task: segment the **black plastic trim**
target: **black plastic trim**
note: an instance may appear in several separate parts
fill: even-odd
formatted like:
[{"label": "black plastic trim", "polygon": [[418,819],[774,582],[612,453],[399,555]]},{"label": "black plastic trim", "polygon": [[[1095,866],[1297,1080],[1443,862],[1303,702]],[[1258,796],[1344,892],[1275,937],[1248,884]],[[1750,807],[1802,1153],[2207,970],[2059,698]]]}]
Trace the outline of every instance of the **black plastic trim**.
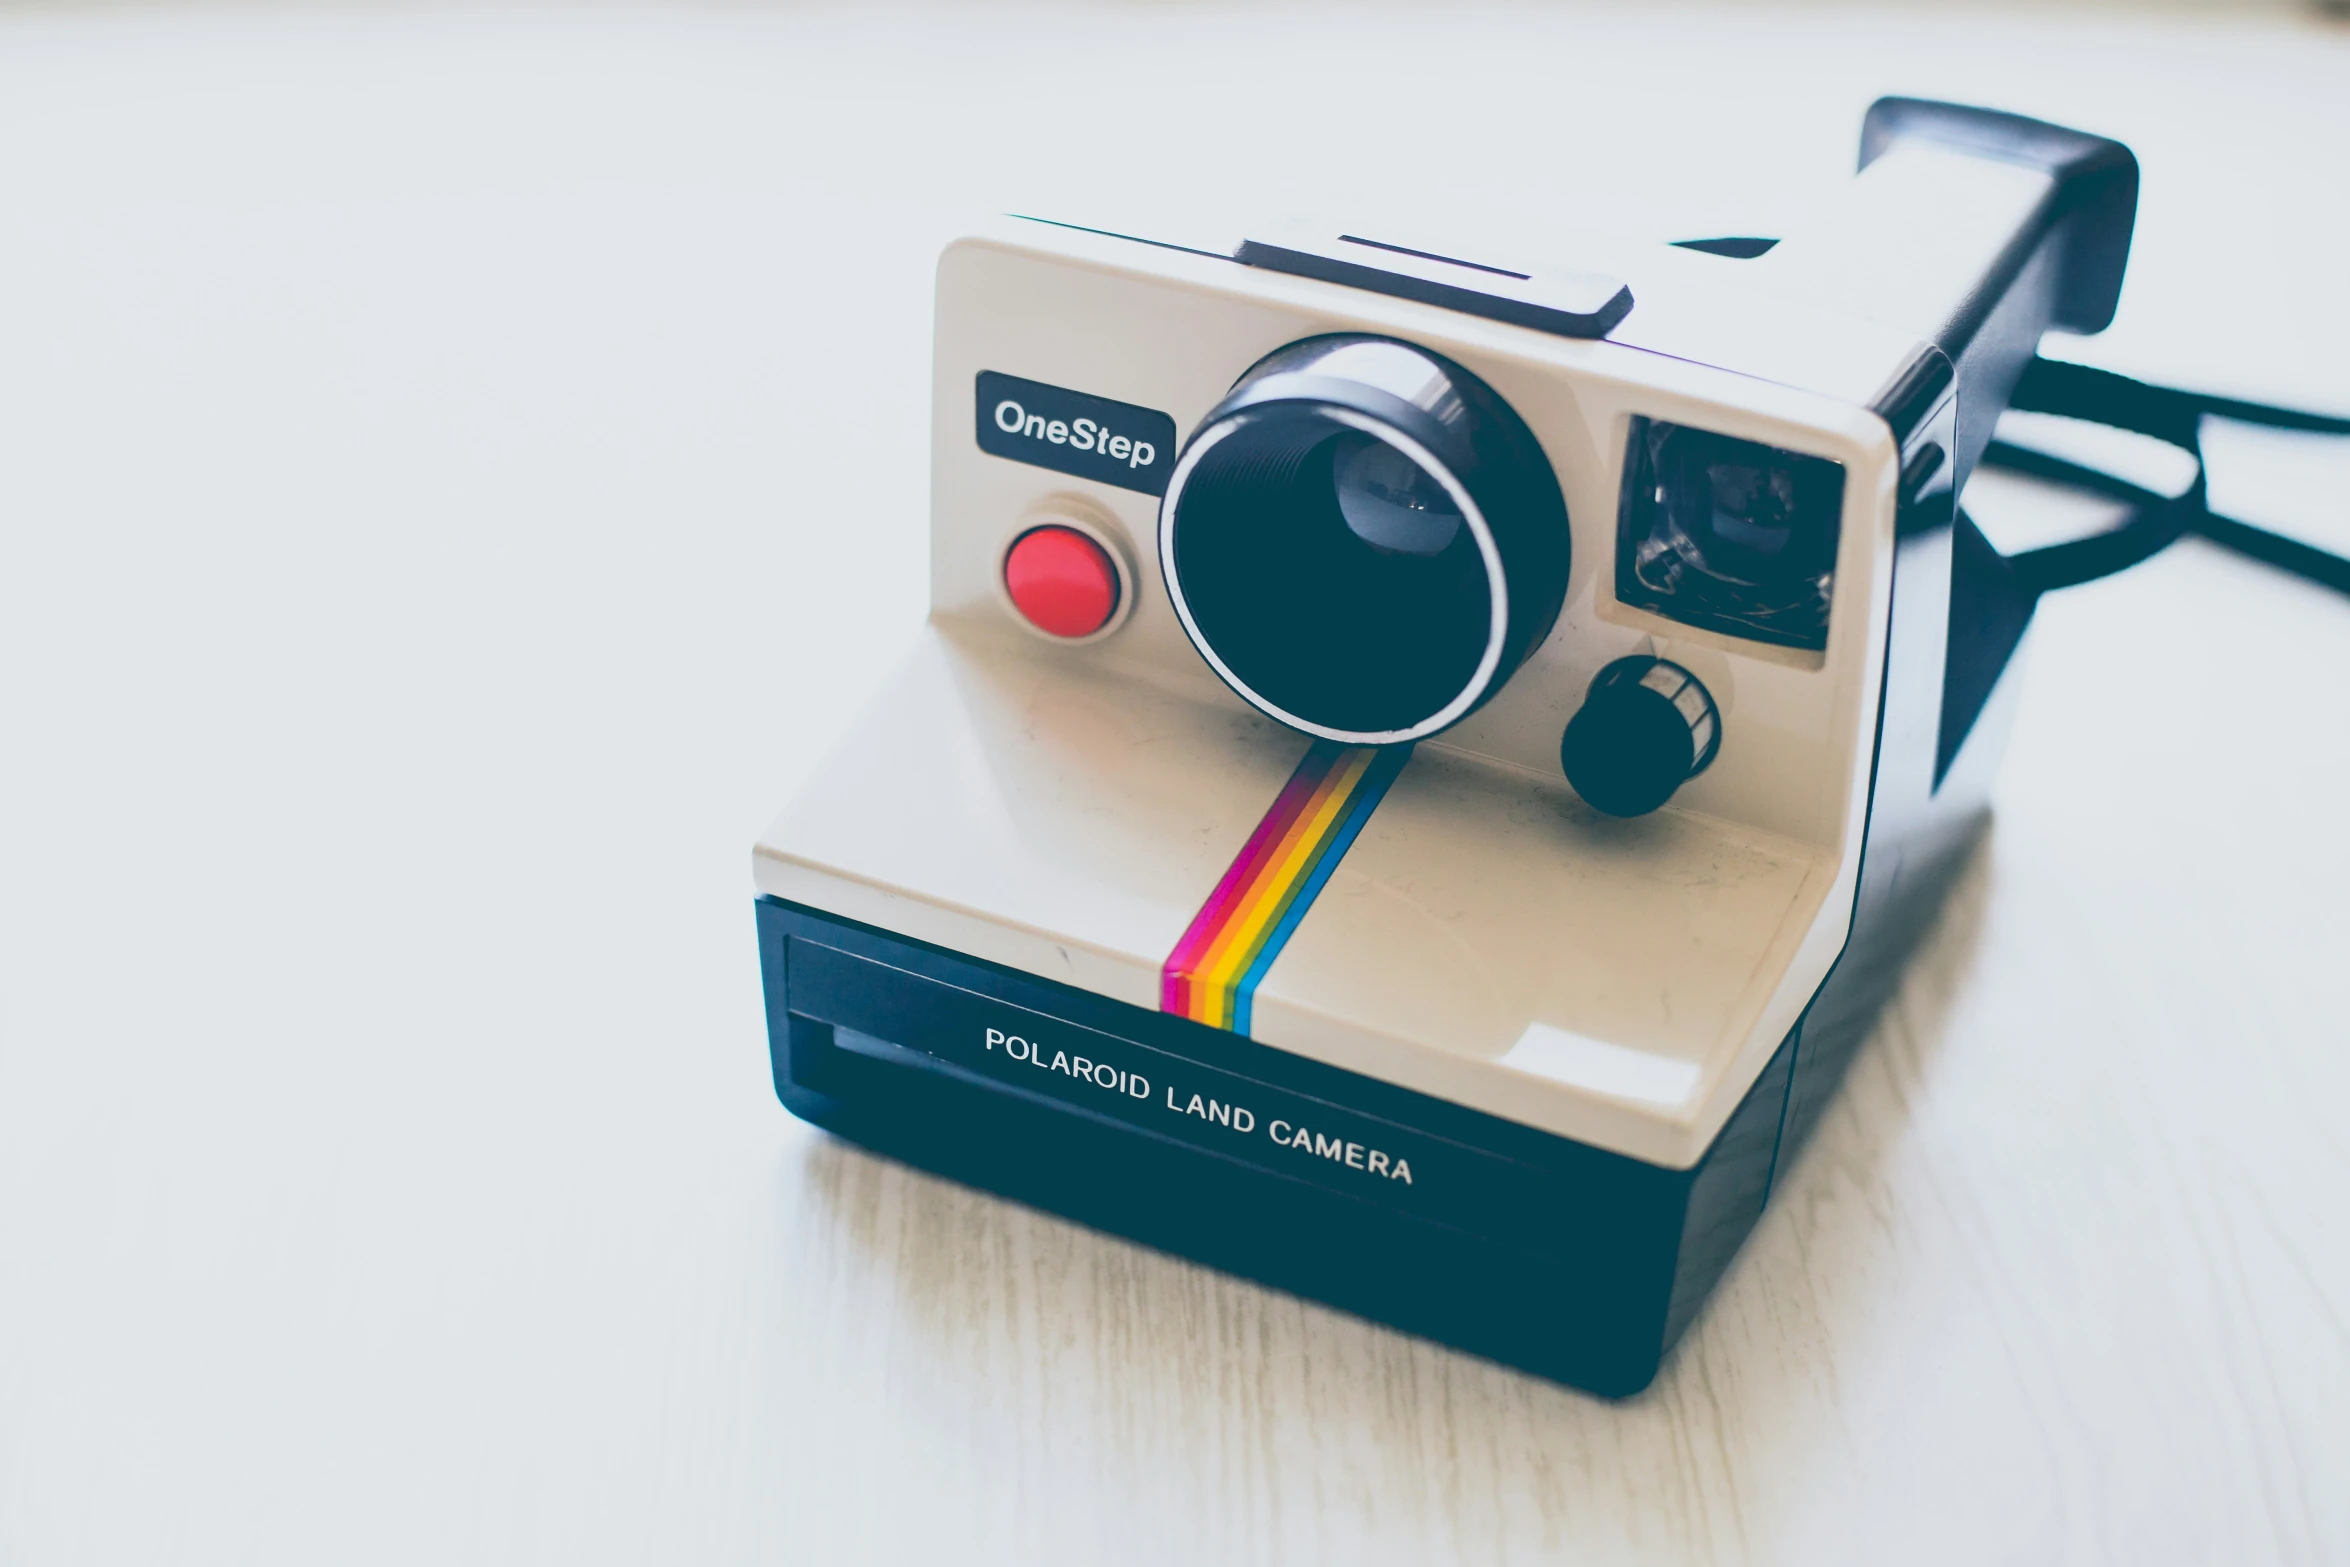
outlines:
[{"label": "black plastic trim", "polygon": [[1526,327],[1554,335],[1581,338],[1604,337],[1633,307],[1632,291],[1619,280],[1596,273],[1559,270],[1524,272],[1488,263],[1467,261],[1382,241],[1342,234],[1328,239],[1291,237],[1278,242],[1246,238],[1234,255],[1242,264],[1362,289]]},{"label": "black plastic trim", "polygon": [[[1797,1040],[1783,1041],[1702,1160],[1690,1170],[1664,1169],[1212,1029],[766,896],[756,906],[777,1094],[792,1113],[899,1160],[1606,1396],[1627,1396],[1645,1387],[1725,1269],[1767,1201]],[[1056,1096],[971,1069],[969,1046],[924,1035],[938,1026],[966,1030],[991,1005],[1050,1020],[1151,1059],[1317,1101],[1395,1129],[1391,1136],[1439,1139],[1479,1173],[1448,1208],[1433,1189],[1407,1204],[1344,1188],[1359,1172],[1315,1169],[1313,1180],[1115,1117],[1116,1094],[1095,1085]]]},{"label": "black plastic trim", "polygon": [[1733,259],[1755,259],[1766,254],[1780,242],[1777,238],[1742,236],[1724,236],[1711,238],[1690,239],[1669,242],[1676,248],[1684,248]]},{"label": "black plastic trim", "polygon": [[1977,156],[2041,170],[2055,176],[2058,186],[2053,220],[2067,231],[2050,324],[2075,332],[2095,333],[2109,325],[2118,301],[2130,250],[2140,179],[2138,163],[2130,149],[2120,142],[2009,113],[1931,100],[1887,96],[1872,105],[1864,121],[1858,167],[1865,169],[1900,139],[1923,139]]},{"label": "black plastic trim", "polygon": [[1896,446],[1905,449],[1905,462],[1915,454],[1908,450],[1912,439],[1954,394],[1957,377],[1951,358],[1938,347],[1925,344],[1869,405],[1890,427]]}]

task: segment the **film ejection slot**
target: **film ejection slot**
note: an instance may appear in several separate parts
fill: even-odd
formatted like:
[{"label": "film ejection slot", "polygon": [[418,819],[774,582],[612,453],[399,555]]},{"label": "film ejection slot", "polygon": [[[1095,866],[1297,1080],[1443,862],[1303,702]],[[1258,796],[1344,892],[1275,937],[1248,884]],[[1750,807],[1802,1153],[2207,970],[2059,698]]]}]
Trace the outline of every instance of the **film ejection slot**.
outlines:
[{"label": "film ejection slot", "polygon": [[1612,329],[1633,307],[1632,293],[1622,281],[1601,274],[1569,269],[1515,270],[1351,235],[1334,236],[1285,234],[1271,240],[1244,239],[1234,257],[1243,264],[1368,290],[1569,337],[1598,339]]}]

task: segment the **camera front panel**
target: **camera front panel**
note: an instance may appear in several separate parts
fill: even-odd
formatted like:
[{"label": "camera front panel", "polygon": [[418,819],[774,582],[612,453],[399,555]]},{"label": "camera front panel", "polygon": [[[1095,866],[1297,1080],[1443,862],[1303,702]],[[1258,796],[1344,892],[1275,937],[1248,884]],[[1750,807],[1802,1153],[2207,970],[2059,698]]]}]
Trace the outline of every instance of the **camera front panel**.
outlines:
[{"label": "camera front panel", "polygon": [[[949,248],[937,278],[931,624],[759,846],[759,887],[770,896],[1212,1028],[1670,1169],[1699,1160],[1820,987],[1849,929],[1884,643],[1894,476],[1888,428],[1856,402],[1609,341],[1578,340],[1184,251],[1014,220]],[[1242,651],[1229,627],[1187,626],[1168,578],[1164,520],[1187,459],[1227,415],[1256,416],[1254,366],[1284,421],[1224,479],[1264,477],[1250,504],[1212,508],[1207,570],[1247,568],[1252,526],[1309,529],[1260,553],[1279,569],[1235,598],[1261,617],[1327,589],[1325,627],[1389,591],[1389,616],[1452,593],[1485,615],[1497,678],[1406,744],[1356,745],[1270,716],[1263,666],[1217,668],[1201,649]],[[1663,454],[1705,487],[1706,511],[1666,507],[1667,587],[1772,547],[1822,486],[1757,471],[1797,458],[1839,473],[1833,554],[1800,555],[1777,584],[1831,578],[1817,646],[1738,634],[1713,590],[1641,603],[1619,590],[1626,475],[1634,433],[1664,426],[1714,437],[1713,448]],[[1660,810],[1626,821],[1591,802],[1640,784],[1561,772],[1568,727],[1636,735],[1635,716],[1693,772]],[[1442,421],[1450,403],[1426,374],[1508,411],[1466,446],[1391,403],[1287,374],[1287,349]],[[1464,652],[1394,715],[1412,721],[1471,689]],[[1474,642],[1475,615],[1453,627],[1399,627],[1397,644],[1443,652]],[[1327,365],[1299,345],[1334,339],[1396,348]],[[1320,574],[1328,543],[1388,573]]]},{"label": "camera front panel", "polygon": [[[1154,452],[1156,477],[1090,478],[1074,470],[1067,448],[1036,438],[1025,458],[986,449],[975,431],[997,425],[1000,403],[981,409],[981,378],[1008,375],[1159,415],[1184,442],[1259,364],[1302,343],[1351,336],[1392,339],[1463,367],[1532,433],[1566,512],[1566,584],[1540,638],[1490,691],[1426,743],[1555,776],[1562,734],[1602,669],[1629,656],[1659,656],[1695,674],[1720,710],[1719,752],[1673,796],[1673,806],[1834,849],[1844,846],[1864,781],[1887,592],[1894,475],[1883,421],[1849,403],[1612,342],[1565,340],[1354,289],[1245,268],[1216,258],[1043,225],[1010,223],[950,249],[940,264],[933,444],[933,608],[965,636],[1038,642],[1001,590],[1005,550],[1043,517],[1079,515],[1111,537],[1134,591],[1123,629],[1082,652],[1091,667],[1228,701],[1240,696],[1187,635],[1162,564],[1161,496],[1183,453]],[[1236,593],[1230,620],[1332,622],[1294,575]],[[1403,620],[1410,599],[1399,592],[1378,601],[1393,639],[1427,662],[1469,659],[1468,635]],[[1344,498],[1349,475],[1333,463],[1343,431],[1308,456],[1323,495]],[[1370,437],[1356,435],[1355,466],[1409,467]],[[1364,724],[1400,723],[1409,704],[1362,704],[1349,716]],[[1214,567],[1228,578],[1246,574],[1246,549],[1230,542]],[[1434,577],[1435,566],[1391,548],[1380,562]],[[1442,496],[1433,509],[1386,508],[1390,518],[1444,516]],[[1788,538],[1790,512],[1814,520],[1807,532]],[[1676,481],[1665,506],[1655,502],[1659,476]]]}]

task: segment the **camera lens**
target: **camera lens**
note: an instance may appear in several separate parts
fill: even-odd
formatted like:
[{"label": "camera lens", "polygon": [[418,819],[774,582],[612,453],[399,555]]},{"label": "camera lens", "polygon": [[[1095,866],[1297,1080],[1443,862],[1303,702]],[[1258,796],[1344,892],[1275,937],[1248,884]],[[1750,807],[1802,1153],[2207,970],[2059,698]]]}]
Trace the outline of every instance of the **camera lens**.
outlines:
[{"label": "camera lens", "polygon": [[1340,514],[1352,534],[1375,549],[1397,554],[1427,557],[1439,555],[1461,535],[1463,515],[1439,481],[1398,450],[1370,436],[1350,431],[1332,440],[1335,493]]},{"label": "camera lens", "polygon": [[1495,595],[1460,504],[1414,458],[1324,409],[1270,409],[1232,428],[1186,484],[1175,541],[1175,572],[1196,638],[1240,689],[1276,715],[1351,737],[1407,731],[1448,706],[1475,681],[1495,639]]},{"label": "camera lens", "polygon": [[1668,422],[1634,420],[1618,528],[1617,598],[1681,622],[1759,641],[1817,650],[1825,647],[1842,502],[1843,467],[1831,461]]},{"label": "camera lens", "polygon": [[1349,335],[1296,343],[1258,364],[1202,423],[1178,459],[1161,512],[1161,552],[1169,593],[1192,640],[1220,676],[1253,705],[1297,729],[1351,743],[1394,743],[1422,738],[1457,721],[1491,695],[1549,630],[1563,597],[1568,559],[1567,518],[1553,473],[1524,423],[1466,370],[1410,345]]}]

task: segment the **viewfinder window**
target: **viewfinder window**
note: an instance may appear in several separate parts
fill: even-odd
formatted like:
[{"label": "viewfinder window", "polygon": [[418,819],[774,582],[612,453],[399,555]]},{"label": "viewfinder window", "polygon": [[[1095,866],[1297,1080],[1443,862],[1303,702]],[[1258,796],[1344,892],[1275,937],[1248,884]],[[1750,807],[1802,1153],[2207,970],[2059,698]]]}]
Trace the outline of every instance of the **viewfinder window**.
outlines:
[{"label": "viewfinder window", "polygon": [[1788,647],[1816,650],[1825,648],[1841,516],[1844,469],[1833,461],[1672,423],[1636,417],[1632,425],[1619,518],[1615,590],[1620,601],[1692,626]]}]

